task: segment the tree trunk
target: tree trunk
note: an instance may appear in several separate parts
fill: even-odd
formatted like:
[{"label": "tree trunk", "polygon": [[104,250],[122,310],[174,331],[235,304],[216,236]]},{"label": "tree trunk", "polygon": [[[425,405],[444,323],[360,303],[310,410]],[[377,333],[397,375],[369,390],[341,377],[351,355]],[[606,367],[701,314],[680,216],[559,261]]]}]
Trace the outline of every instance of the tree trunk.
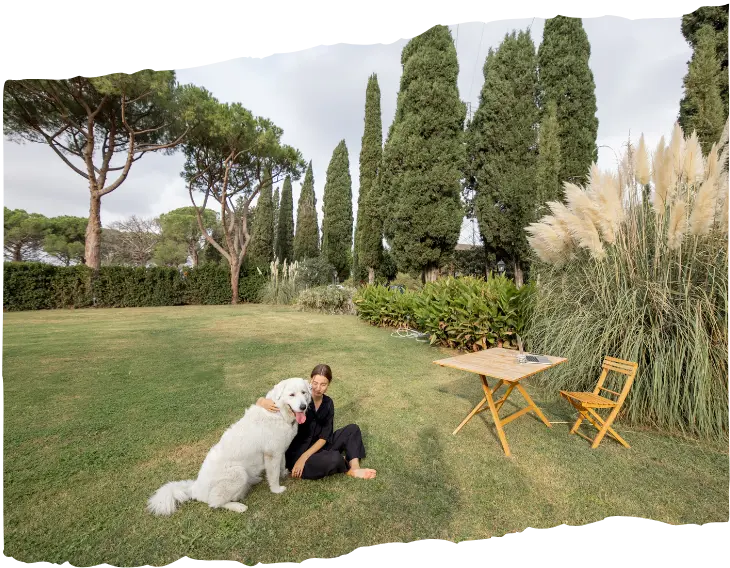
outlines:
[{"label": "tree trunk", "polygon": [[198,254],[197,247],[194,243],[190,249],[190,253],[192,261],[192,266],[193,268],[197,268],[199,260],[199,256]]},{"label": "tree trunk", "polygon": [[437,280],[439,272],[437,265],[429,265],[424,268],[424,279],[423,277],[424,282],[433,282]]},{"label": "tree trunk", "polygon": [[85,255],[86,265],[95,271],[99,271],[100,265],[101,227],[100,214],[100,206],[101,198],[91,193],[90,202],[89,218],[86,231],[85,242]]},{"label": "tree trunk", "polygon": [[368,270],[368,283],[372,286],[375,282],[375,270],[373,267],[369,267]]},{"label": "tree trunk", "polygon": [[518,260],[514,262],[514,270],[515,284],[519,289],[523,284],[523,272]]},{"label": "tree trunk", "polygon": [[231,276],[231,282],[232,294],[231,305],[238,305],[239,292],[240,263],[236,262],[230,262]]},{"label": "tree trunk", "polygon": [[22,257],[22,244],[17,244],[14,246],[13,255],[13,260],[16,262],[20,262],[23,260]]}]

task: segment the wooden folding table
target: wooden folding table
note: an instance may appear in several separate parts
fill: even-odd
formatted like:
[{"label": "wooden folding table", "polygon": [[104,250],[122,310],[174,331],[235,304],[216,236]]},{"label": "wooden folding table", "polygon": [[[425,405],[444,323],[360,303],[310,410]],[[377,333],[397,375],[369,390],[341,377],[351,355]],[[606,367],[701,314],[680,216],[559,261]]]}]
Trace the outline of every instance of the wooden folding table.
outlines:
[{"label": "wooden folding table", "polygon": [[[453,436],[477,414],[486,410],[491,411],[499,439],[507,456],[511,454],[502,426],[532,410],[548,428],[552,426],[520,383],[522,379],[567,361],[565,358],[546,356],[551,362],[542,364],[528,363],[517,363],[517,351],[501,348],[493,348],[476,352],[434,361],[438,365],[476,373],[480,376],[484,393],[484,397],[455,430]],[[499,418],[499,410],[515,388],[519,391],[529,405],[504,418]],[[494,395],[503,385],[507,385],[507,389],[503,397],[495,402]],[[486,377],[497,379],[495,386],[490,388]]]}]

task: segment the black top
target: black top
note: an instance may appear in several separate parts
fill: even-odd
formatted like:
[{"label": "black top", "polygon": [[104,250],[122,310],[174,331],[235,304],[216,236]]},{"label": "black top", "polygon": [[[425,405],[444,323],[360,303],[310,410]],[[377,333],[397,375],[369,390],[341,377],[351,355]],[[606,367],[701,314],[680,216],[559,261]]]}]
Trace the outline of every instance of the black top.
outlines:
[{"label": "black top", "polygon": [[293,453],[300,454],[307,450],[319,439],[324,439],[329,442],[333,432],[334,414],[334,405],[332,399],[326,395],[323,395],[323,399],[318,410],[315,410],[314,401],[311,401],[306,411],[306,421],[298,426],[298,431],[289,447],[289,452]]}]

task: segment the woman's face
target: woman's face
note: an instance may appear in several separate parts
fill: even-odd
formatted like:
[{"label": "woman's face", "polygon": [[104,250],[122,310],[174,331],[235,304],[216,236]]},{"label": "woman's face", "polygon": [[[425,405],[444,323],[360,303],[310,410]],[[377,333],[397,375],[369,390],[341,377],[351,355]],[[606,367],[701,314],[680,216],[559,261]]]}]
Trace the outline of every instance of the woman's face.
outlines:
[{"label": "woman's face", "polygon": [[310,381],[313,396],[318,398],[325,394],[329,386],[329,382],[327,378],[323,376],[319,375],[314,375],[311,379],[311,383]]}]

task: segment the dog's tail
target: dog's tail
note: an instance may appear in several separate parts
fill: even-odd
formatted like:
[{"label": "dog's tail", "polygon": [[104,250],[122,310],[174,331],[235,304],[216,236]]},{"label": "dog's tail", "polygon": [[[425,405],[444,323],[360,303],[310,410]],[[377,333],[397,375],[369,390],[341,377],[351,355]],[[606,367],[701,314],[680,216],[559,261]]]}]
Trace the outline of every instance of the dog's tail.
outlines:
[{"label": "dog's tail", "polygon": [[175,512],[179,504],[192,499],[191,489],[195,480],[186,480],[169,482],[158,489],[148,500],[147,509],[152,514],[165,516],[170,515]]}]

